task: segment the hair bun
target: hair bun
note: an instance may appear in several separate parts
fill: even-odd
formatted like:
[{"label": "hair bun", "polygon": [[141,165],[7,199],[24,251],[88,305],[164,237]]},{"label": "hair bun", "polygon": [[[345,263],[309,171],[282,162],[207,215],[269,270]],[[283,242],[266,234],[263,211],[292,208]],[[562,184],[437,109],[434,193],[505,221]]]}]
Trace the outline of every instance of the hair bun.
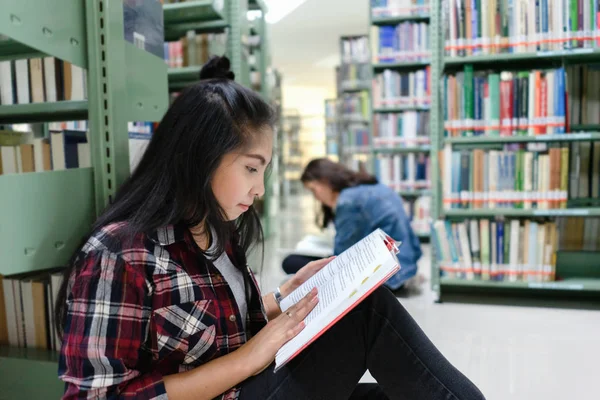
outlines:
[{"label": "hair bun", "polygon": [[202,68],[200,72],[200,80],[209,79],[224,79],[235,80],[235,74],[230,70],[231,66],[230,60],[225,56],[220,57],[218,56],[213,56]]}]

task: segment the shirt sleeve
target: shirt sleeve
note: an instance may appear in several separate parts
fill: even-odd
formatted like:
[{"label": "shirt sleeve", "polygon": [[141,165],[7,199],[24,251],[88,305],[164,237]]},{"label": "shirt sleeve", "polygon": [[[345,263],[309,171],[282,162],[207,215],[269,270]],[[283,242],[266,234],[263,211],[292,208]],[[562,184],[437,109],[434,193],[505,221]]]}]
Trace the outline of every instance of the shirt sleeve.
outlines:
[{"label": "shirt sleeve", "polygon": [[59,377],[66,383],[64,399],[167,399],[163,378],[158,372],[142,372],[138,369],[143,357],[148,357],[148,365],[150,360],[149,353],[143,349],[149,327],[152,308],[149,293],[150,286],[143,273],[130,265],[120,257],[108,251],[93,251],[76,261],[78,269],[70,279],[69,284],[64,332],[59,362]]}]

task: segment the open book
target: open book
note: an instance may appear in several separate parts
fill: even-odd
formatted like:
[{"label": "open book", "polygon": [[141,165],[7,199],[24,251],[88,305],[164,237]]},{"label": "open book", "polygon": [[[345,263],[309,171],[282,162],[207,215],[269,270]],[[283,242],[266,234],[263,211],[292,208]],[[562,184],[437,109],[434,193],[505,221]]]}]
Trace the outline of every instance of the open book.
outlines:
[{"label": "open book", "polygon": [[314,288],[318,288],[319,302],[304,321],[306,326],[297,336],[285,344],[277,353],[275,372],[303,350],[400,269],[399,261],[396,256],[398,252],[397,243],[382,231],[378,229],[342,253],[315,275],[281,301],[281,308],[283,312],[298,302]]}]

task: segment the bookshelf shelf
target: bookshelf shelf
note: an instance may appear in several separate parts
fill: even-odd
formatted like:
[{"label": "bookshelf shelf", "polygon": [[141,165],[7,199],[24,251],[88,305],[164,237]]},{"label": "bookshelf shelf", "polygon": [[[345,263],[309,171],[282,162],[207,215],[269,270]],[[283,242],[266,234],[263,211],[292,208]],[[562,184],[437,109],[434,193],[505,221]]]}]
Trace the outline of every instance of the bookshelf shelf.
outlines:
[{"label": "bookshelf shelf", "polygon": [[[26,51],[25,48],[34,49],[38,52],[50,55],[72,63],[83,68],[87,68],[87,47],[85,1],[73,2],[69,0],[49,0],[41,2],[36,2],[20,0],[5,0],[2,4],[2,11],[0,15],[0,34],[8,36],[11,40],[3,45],[9,48],[0,48],[0,54],[9,54],[14,58],[16,52]],[[23,58],[26,54],[22,54],[17,58]],[[5,53],[4,49],[11,52]]]},{"label": "bookshelf shelf", "polygon": [[407,111],[428,111],[432,108],[429,106],[398,106],[400,107],[395,107],[377,108],[373,109],[373,113],[399,113]]},{"label": "bookshelf shelf", "polygon": [[427,61],[425,62],[403,62],[385,63],[381,63],[373,64],[373,70],[376,72],[380,72],[387,69],[399,70],[402,69],[417,69],[424,68],[430,65],[432,62]]},{"label": "bookshelf shelf", "polygon": [[0,40],[0,61],[16,59],[30,58],[37,57],[41,57],[43,54],[33,48],[13,40]]},{"label": "bookshelf shelf", "polygon": [[420,146],[416,147],[402,147],[380,148],[373,148],[373,152],[377,154],[402,153],[402,154],[415,153],[428,153],[432,150],[430,146]]},{"label": "bookshelf shelf", "polygon": [[376,17],[372,18],[372,24],[380,26],[383,25],[390,25],[399,24],[403,22],[422,22],[429,21],[431,17],[429,14],[421,14],[419,15],[396,16],[394,17]]},{"label": "bookshelf shelf", "polygon": [[443,287],[460,287],[464,288],[471,287],[490,289],[521,290],[539,290],[573,292],[573,291],[582,292],[592,292],[597,294],[600,290],[600,279],[588,278],[568,278],[562,281],[546,282],[516,282],[494,281],[468,280],[445,278],[440,278],[440,285]]},{"label": "bookshelf shelf", "polygon": [[34,103],[26,104],[4,105],[0,106],[0,123],[10,124],[15,123],[22,123],[45,122],[73,120],[80,120],[87,119],[88,113],[88,101],[60,101],[51,103]]},{"label": "bookshelf shelf", "polygon": [[526,217],[530,218],[537,217],[585,217],[600,216],[600,207],[590,207],[586,208],[548,209],[513,209],[505,208],[483,209],[458,209],[444,210],[443,213],[446,217],[453,218],[473,218],[478,217],[482,218],[499,217]]},{"label": "bookshelf shelf", "polygon": [[182,23],[195,22],[224,21],[226,20],[224,7],[225,2],[212,0],[196,0],[180,3],[164,4],[163,8],[164,12],[164,23],[165,27],[170,27],[174,25]]},{"label": "bookshelf shelf", "polygon": [[186,82],[193,81],[197,81],[199,78],[199,74],[202,66],[187,66],[189,67],[175,68],[168,68],[168,75],[169,83],[173,82],[177,82],[186,81]]},{"label": "bookshelf shelf", "polygon": [[11,211],[3,214],[3,225],[11,228],[0,230],[0,252],[3,256],[1,273],[5,275],[51,268],[66,264],[93,222],[95,215],[93,170],[89,167],[59,171],[6,175],[0,176],[0,191],[4,208]]},{"label": "bookshelf shelf", "polygon": [[[2,378],[2,391],[0,398],[13,398],[39,399],[58,398],[62,397],[64,389],[64,383],[57,378],[57,371],[58,353],[53,351],[33,349],[29,349],[5,347],[0,347],[0,375]],[[35,377],[34,381],[31,380]]]},{"label": "bookshelf shelf", "polygon": [[443,63],[445,68],[450,69],[454,69],[461,67],[465,64],[472,64],[484,66],[498,65],[502,68],[512,68],[510,64],[526,62],[532,62],[538,65],[547,62],[563,61],[568,62],[589,62],[600,61],[600,50],[590,48],[588,49],[580,49],[557,51],[543,51],[532,53],[513,53],[485,55],[478,55],[462,57],[445,57]]},{"label": "bookshelf shelf", "polygon": [[577,132],[577,133],[550,135],[522,136],[509,136],[501,137],[481,136],[459,137],[449,137],[444,139],[444,143],[457,144],[495,144],[512,143],[535,142],[562,142],[581,141],[600,140],[600,132]]}]

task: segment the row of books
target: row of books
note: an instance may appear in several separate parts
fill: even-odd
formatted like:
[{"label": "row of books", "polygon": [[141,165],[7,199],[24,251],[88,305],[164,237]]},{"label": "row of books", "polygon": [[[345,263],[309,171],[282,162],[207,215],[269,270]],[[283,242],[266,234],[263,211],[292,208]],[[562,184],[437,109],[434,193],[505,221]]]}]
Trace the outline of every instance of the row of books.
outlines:
[{"label": "row of books", "polygon": [[578,65],[567,67],[567,89],[568,95],[567,100],[569,120],[570,124],[600,124],[600,65],[597,64],[593,65]]},{"label": "row of books", "polygon": [[361,152],[368,151],[370,144],[370,130],[362,124],[353,124],[345,128],[344,141],[344,150],[351,152]]},{"label": "row of books", "polygon": [[557,218],[556,221],[559,233],[558,242],[558,248],[562,251],[600,251],[600,217],[567,217],[565,218]]},{"label": "row of books", "polygon": [[373,81],[373,100],[376,108],[384,108],[419,106],[429,106],[431,102],[431,72],[429,67],[422,70],[407,72],[402,72],[386,70],[382,73],[376,75]]},{"label": "row of books", "polygon": [[178,68],[190,66],[200,66],[206,63],[209,59],[211,55],[220,55],[225,54],[227,46],[227,33],[221,33],[197,34],[195,31],[188,31],[186,36],[177,41],[167,42],[164,43],[164,57],[165,61],[170,68]]},{"label": "row of books", "polygon": [[574,0],[543,0],[539,1],[519,0],[494,0],[477,2],[470,0],[446,1],[443,8],[446,43],[445,47],[446,55],[453,57],[481,54],[514,53],[523,53],[541,51],[560,51],[566,49],[600,47],[600,4],[595,0],[590,1]]},{"label": "row of books", "polygon": [[430,128],[429,124],[430,118],[429,111],[408,111],[403,113],[375,114],[373,120],[373,143],[375,147],[412,147],[430,143],[430,137],[429,132]]},{"label": "row of books", "polygon": [[373,54],[373,63],[419,62],[429,62],[431,59],[431,49],[429,24],[422,22],[403,22],[396,26],[371,26],[371,47]]},{"label": "row of books", "polygon": [[367,90],[371,84],[371,64],[360,63],[362,64],[342,64],[338,69],[337,73],[338,87],[338,91],[363,89]]},{"label": "row of books", "polygon": [[472,65],[466,65],[463,72],[443,77],[443,103],[445,135],[449,137],[464,136],[529,136],[551,134],[563,134],[567,132],[569,124],[600,124],[600,66],[578,66],[565,68],[513,72],[505,71],[498,73],[486,71],[474,72]]},{"label": "row of books", "polygon": [[521,148],[514,149],[509,147],[503,151],[477,149],[472,151],[452,151],[450,145],[446,145],[441,156],[443,190],[444,196],[443,200],[445,208],[506,208],[545,209],[566,208],[568,199],[577,199],[600,198],[600,142],[574,142],[569,145],[550,148],[544,151],[528,151]]},{"label": "row of books", "polygon": [[[29,135],[25,140],[19,132],[18,142],[24,141],[24,143],[0,146],[0,174],[5,175],[9,174],[52,171],[91,166],[91,157],[88,139],[86,131],[65,131],[61,132],[50,132],[49,139],[43,138],[35,138]],[[0,131],[0,136],[11,135],[16,133],[8,131]]]},{"label": "row of books", "polygon": [[373,17],[395,17],[412,16],[427,15],[430,11],[430,0],[371,0],[371,12]]},{"label": "row of books", "polygon": [[56,332],[56,323],[54,317],[54,307],[62,279],[62,272],[54,271],[34,274],[20,275],[9,277],[0,277],[0,332],[6,332],[7,338],[0,338],[0,344],[8,345],[12,347],[45,349],[50,350],[60,350],[61,342]]},{"label": "row of books", "polygon": [[486,71],[474,73],[472,65],[466,65],[463,72],[444,77],[443,89],[445,128],[446,136],[477,136],[481,135],[502,136],[553,134],[566,133],[566,73],[564,68],[545,70],[522,71],[515,73],[507,71],[493,73]]},{"label": "row of books", "polygon": [[85,70],[68,62],[51,57],[40,58],[22,59],[10,61],[0,61],[0,105],[24,104],[61,101],[66,100],[83,100],[87,98],[87,75]]},{"label": "row of books", "polygon": [[378,155],[375,164],[375,171],[379,181],[395,190],[412,190],[429,189],[431,186],[430,171],[430,158],[428,154],[422,153],[412,153],[409,154]]},{"label": "row of books", "polygon": [[409,217],[411,226],[414,232],[418,235],[424,235],[429,234],[431,225],[431,196],[419,196],[417,197],[407,197],[403,198],[403,205],[405,213]]},{"label": "row of books", "polygon": [[360,92],[358,93],[352,93],[346,94],[342,97],[341,106],[341,118],[346,121],[351,120],[359,121],[367,120],[369,117],[370,101],[368,92]]},{"label": "row of books", "polygon": [[370,59],[371,59],[369,45],[369,40],[368,36],[358,36],[354,37],[343,37],[341,40],[341,58],[343,64],[362,63],[369,63]]},{"label": "row of books", "polygon": [[436,252],[442,276],[455,279],[518,282],[519,281],[538,282],[554,281],[556,277],[556,256],[558,241],[557,222],[539,222],[532,220],[502,220],[474,219],[456,223],[448,221],[437,221],[433,222],[432,237],[438,251]]}]

